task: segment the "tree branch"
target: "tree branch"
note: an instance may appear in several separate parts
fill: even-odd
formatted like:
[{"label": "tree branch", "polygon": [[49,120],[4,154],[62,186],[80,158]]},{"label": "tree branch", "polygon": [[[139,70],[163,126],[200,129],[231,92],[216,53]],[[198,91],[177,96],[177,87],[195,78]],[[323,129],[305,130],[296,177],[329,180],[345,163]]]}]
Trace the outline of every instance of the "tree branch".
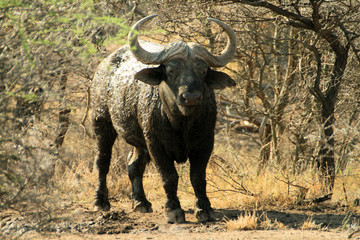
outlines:
[{"label": "tree branch", "polygon": [[[237,3],[241,3],[257,7],[263,7],[270,10],[275,13],[298,22],[297,24],[301,24],[302,27],[307,29],[314,30],[315,30],[313,23],[311,20],[305,17],[300,15],[293,12],[291,12],[280,7],[270,3],[266,1],[256,0],[232,0],[232,2]],[[293,21],[292,24],[294,24]]]}]

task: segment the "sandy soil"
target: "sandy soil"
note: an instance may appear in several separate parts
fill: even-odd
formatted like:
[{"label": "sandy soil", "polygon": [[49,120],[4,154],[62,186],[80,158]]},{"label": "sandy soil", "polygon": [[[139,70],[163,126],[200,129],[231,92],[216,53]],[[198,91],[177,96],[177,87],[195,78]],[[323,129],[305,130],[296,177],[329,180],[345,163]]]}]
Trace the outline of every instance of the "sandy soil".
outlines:
[{"label": "sandy soil", "polygon": [[[94,212],[91,205],[73,203],[69,202],[60,210],[50,213],[29,209],[21,211],[8,210],[0,213],[1,224],[0,235],[6,239],[16,238],[23,239],[165,239],[169,240],[176,239],[273,239],[346,239],[360,239],[360,233],[355,233],[351,229],[351,225],[359,222],[360,216],[345,214],[342,208],[327,205],[317,206],[310,206],[293,210],[279,210],[257,211],[258,216],[266,216],[273,222],[278,221],[284,225],[286,229],[263,229],[247,231],[228,231],[226,225],[226,219],[235,219],[245,212],[240,210],[216,209],[218,216],[220,220],[204,224],[197,223],[191,208],[186,211],[187,222],[183,224],[167,224],[161,209],[157,210],[153,213],[143,214],[114,209],[109,212]],[[300,230],[303,223],[311,217],[319,229],[315,230]]]}]

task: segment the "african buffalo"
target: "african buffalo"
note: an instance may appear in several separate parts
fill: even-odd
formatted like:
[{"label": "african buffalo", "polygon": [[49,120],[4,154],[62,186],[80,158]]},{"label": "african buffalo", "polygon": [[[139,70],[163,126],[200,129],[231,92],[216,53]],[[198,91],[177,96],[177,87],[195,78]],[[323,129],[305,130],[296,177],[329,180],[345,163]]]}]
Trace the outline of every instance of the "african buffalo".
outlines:
[{"label": "african buffalo", "polygon": [[134,211],[145,212],[152,212],[151,204],[145,197],[142,180],[146,165],[150,160],[154,161],[161,175],[167,198],[165,209],[168,223],[180,223],[185,221],[185,216],[177,196],[178,178],[174,162],[182,163],[190,160],[190,179],[197,199],[195,212],[197,219],[201,222],[215,220],[215,215],[206,193],[206,167],[213,148],[214,138],[214,131],[217,113],[214,89],[222,89],[229,86],[235,86],[235,83],[227,74],[213,70],[209,67],[220,67],[225,65],[233,58],[236,48],[236,34],[227,24],[215,19],[208,18],[222,27],[228,36],[227,46],[219,56],[214,56],[199,44],[180,42],[166,46],[159,45],[138,40],[138,28],[157,15],[152,15],[142,19],[133,26],[128,38],[130,46],[121,47],[105,59],[99,66],[93,80],[92,94],[93,106],[93,125],[96,136],[97,148],[96,164],[98,171],[98,187],[96,191],[95,204],[99,210],[110,210],[106,180],[108,174],[113,144],[118,134],[126,140],[133,148],[128,157],[128,172],[132,187],[132,193],[134,204]]}]

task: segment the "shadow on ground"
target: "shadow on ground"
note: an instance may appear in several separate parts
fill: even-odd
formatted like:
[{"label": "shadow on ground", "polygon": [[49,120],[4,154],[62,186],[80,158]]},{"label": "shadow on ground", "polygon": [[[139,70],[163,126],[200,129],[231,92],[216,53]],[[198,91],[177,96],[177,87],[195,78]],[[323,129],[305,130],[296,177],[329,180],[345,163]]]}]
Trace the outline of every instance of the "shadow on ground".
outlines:
[{"label": "shadow on ground", "polygon": [[[134,234],[145,233],[196,233],[227,232],[226,221],[235,219],[247,213],[253,214],[254,211],[225,209],[215,209],[220,220],[203,224],[197,222],[192,209],[188,209],[186,212],[187,223],[183,224],[167,224],[162,209],[155,210],[153,213],[145,214],[130,212],[114,209],[109,212],[99,212],[91,210],[93,205],[87,205],[74,203],[70,203],[62,208],[50,213],[29,209],[21,211],[8,210],[0,213],[0,235],[7,237],[15,236],[16,237],[30,231],[35,231],[42,234],[64,234],[68,233],[102,234],[117,234],[130,233]],[[301,229],[305,221],[312,220],[321,230],[346,230],[359,228],[360,215],[354,214],[342,207],[337,207],[329,205],[317,205],[294,209],[274,210],[256,210],[255,213],[260,221],[267,218],[274,222],[282,223],[288,229]]]},{"label": "shadow on ground", "polygon": [[[263,211],[259,210],[255,211],[256,216],[258,216],[259,220],[265,219],[265,216],[273,222],[277,221],[285,225],[286,228],[299,229],[303,226],[304,222],[311,220],[315,225],[319,226],[319,228],[332,229],[337,229],[342,228],[346,229],[354,225],[359,225],[360,221],[360,215],[355,214],[350,212],[344,213],[334,213],[328,209],[321,210],[319,207],[315,207],[315,209],[304,209],[292,210],[274,211],[276,210]],[[249,211],[243,210],[244,211],[223,209],[218,209],[217,212],[222,215],[222,219],[235,219],[248,213],[253,214],[253,211]]]}]

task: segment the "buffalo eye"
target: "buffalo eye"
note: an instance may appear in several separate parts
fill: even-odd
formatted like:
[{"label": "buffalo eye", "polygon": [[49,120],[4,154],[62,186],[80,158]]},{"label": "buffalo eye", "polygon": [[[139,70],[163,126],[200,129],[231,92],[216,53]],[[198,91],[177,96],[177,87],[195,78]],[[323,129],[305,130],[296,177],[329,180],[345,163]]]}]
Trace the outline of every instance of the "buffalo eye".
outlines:
[{"label": "buffalo eye", "polygon": [[201,70],[201,73],[202,75],[206,75],[207,74],[208,68],[205,68]]},{"label": "buffalo eye", "polygon": [[170,75],[174,75],[175,74],[175,70],[172,68],[171,67],[168,71],[168,72]]},{"label": "buffalo eye", "polygon": [[208,70],[208,68],[207,64],[201,61],[197,62],[195,66],[196,70],[196,71],[199,75],[204,76],[207,74]]},{"label": "buffalo eye", "polygon": [[208,70],[208,66],[198,66],[197,68],[197,72],[201,75],[199,76],[205,76],[206,75]]},{"label": "buffalo eye", "polygon": [[177,72],[178,74],[180,67],[181,69],[181,63],[177,60],[173,60],[169,62],[166,67],[166,72],[168,75],[173,77],[173,76],[177,75]]}]

